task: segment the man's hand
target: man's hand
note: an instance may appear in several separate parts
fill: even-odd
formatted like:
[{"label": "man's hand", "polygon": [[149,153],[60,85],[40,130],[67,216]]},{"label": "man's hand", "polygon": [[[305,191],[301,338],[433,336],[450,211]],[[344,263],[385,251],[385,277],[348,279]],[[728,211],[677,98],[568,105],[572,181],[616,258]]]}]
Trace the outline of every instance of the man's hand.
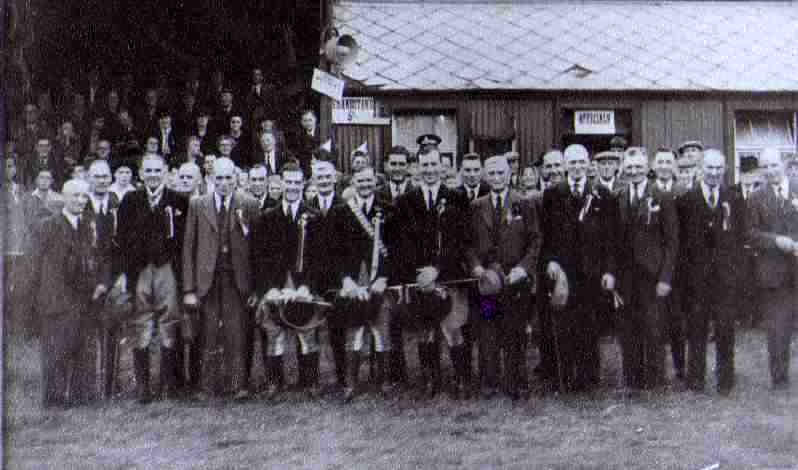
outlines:
[{"label": "man's hand", "polygon": [[100,297],[108,292],[108,290],[104,284],[101,284],[97,285],[94,291],[92,298],[92,300],[98,300]]},{"label": "man's hand", "polygon": [[435,289],[435,282],[438,278],[439,272],[435,267],[431,266],[427,266],[417,270],[418,274],[416,279],[419,289],[423,292],[429,293]]},{"label": "man's hand", "polygon": [[341,292],[341,297],[353,297],[355,294],[358,286],[351,277],[347,276],[343,280]]},{"label": "man's hand", "polygon": [[656,293],[657,297],[664,297],[668,296],[671,291],[671,285],[667,283],[662,282],[658,282],[656,286]]},{"label": "man's hand", "polygon": [[548,263],[546,272],[547,276],[550,280],[555,281],[562,270],[561,266],[555,261],[552,261]]},{"label": "man's hand", "polygon": [[485,272],[485,268],[481,265],[477,265],[472,271],[473,278],[474,277],[479,279],[483,276]]},{"label": "man's hand", "polygon": [[295,292],[295,299],[298,300],[312,300],[312,296],[309,289],[307,285],[301,285]]},{"label": "man's hand", "polygon": [[188,307],[197,307],[198,305],[198,299],[195,293],[191,292],[192,293],[186,293],[184,296],[183,303]]},{"label": "man's hand", "polygon": [[281,294],[280,290],[276,288],[272,288],[267,292],[266,296],[267,302],[272,303],[274,303],[280,300],[281,300]]},{"label": "man's hand", "polygon": [[616,281],[614,276],[610,273],[606,273],[602,276],[601,283],[602,288],[606,291],[611,291],[615,289],[615,285]]},{"label": "man's hand", "polygon": [[787,253],[795,251],[796,248],[795,243],[791,238],[784,236],[777,236],[775,241],[777,248],[783,252]]},{"label": "man's hand", "polygon": [[116,281],[114,285],[114,287],[118,287],[121,293],[122,292],[127,292],[127,279],[126,274],[122,273],[124,274],[120,274]]},{"label": "man's hand", "polygon": [[524,268],[519,266],[515,266],[517,267],[513,267],[507,277],[507,280],[510,285],[512,285],[517,283],[528,277],[527,273]]},{"label": "man's hand", "polygon": [[374,281],[370,287],[371,293],[378,295],[382,295],[387,288],[387,277],[379,277]]}]

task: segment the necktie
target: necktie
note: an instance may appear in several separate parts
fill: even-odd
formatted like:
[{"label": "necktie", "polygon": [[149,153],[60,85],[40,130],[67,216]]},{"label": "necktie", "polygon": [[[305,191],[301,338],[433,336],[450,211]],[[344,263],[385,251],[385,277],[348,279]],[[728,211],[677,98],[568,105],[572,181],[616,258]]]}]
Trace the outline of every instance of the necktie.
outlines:
[{"label": "necktie", "polygon": [[717,199],[715,194],[715,190],[713,187],[711,190],[710,188],[709,201],[709,205],[711,209],[715,209],[717,203]]},{"label": "necktie", "polygon": [[428,210],[432,210],[433,205],[432,192],[431,190],[427,190],[427,206]]},{"label": "necktie", "polygon": [[633,207],[637,206],[639,202],[639,187],[640,183],[633,183],[633,187],[631,195],[631,203]]},{"label": "necktie", "polygon": [[368,216],[368,209],[367,202],[363,202],[362,209],[363,214],[367,216]]},{"label": "necktie", "polygon": [[573,197],[577,198],[581,198],[580,186],[578,182],[574,182],[572,185],[572,193]]}]

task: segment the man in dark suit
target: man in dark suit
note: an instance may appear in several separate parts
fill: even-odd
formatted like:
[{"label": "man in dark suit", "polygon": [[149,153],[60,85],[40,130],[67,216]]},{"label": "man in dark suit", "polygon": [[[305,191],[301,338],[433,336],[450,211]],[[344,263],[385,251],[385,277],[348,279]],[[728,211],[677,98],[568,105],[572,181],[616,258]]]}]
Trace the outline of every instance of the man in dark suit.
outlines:
[{"label": "man in dark suit", "polygon": [[174,129],[172,125],[172,121],[171,112],[165,108],[159,108],[158,113],[158,130],[156,136],[159,142],[158,149],[158,153],[166,159],[168,167],[171,168],[179,164],[178,160],[180,155],[177,144],[177,140]]},{"label": "man in dark suit", "polygon": [[[748,216],[746,220],[750,220],[750,213],[753,209],[754,193],[762,189],[762,176],[759,170],[759,163],[756,156],[742,156],[740,160],[740,181],[735,188],[744,202]],[[756,282],[744,282],[740,287],[739,303],[737,307],[738,319],[743,326],[750,327],[757,327],[762,319],[760,295],[760,289]],[[755,262],[757,254],[749,240],[744,249],[744,254],[742,258],[744,279],[756,279]]]},{"label": "man in dark suit", "polygon": [[752,245],[758,252],[755,262],[756,268],[756,279],[761,289],[762,312],[767,331],[770,375],[774,389],[789,389],[790,346],[798,302],[797,293],[798,275],[795,258],[798,252],[798,187],[786,177],[784,163],[778,149],[766,148],[760,155],[760,167],[765,175],[766,185],[753,196],[751,213]]},{"label": "man in dark suit", "polygon": [[268,171],[262,164],[255,164],[249,171],[249,192],[256,201],[260,211],[263,212],[267,209],[276,205],[276,201],[270,198],[268,194]]},{"label": "man in dark suit", "polygon": [[29,187],[33,186],[35,178],[42,169],[49,169],[54,181],[54,187],[59,190],[66,179],[67,169],[62,158],[53,147],[51,140],[43,136],[36,142],[35,151],[28,161],[19,167],[18,181],[24,186]]},{"label": "man in dark suit", "polygon": [[609,151],[601,152],[595,155],[593,160],[597,162],[598,174],[598,183],[606,187],[612,192],[620,185],[616,184],[620,166],[620,153]]},{"label": "man in dark suit", "polygon": [[[113,274],[118,274],[118,267],[113,266],[113,255],[116,244],[115,240],[117,225],[117,213],[119,206],[119,201],[114,193],[108,191],[112,181],[110,166],[106,160],[96,160],[88,167],[88,176],[90,185],[89,202],[83,212],[83,217],[90,225],[94,239],[95,255],[96,261],[103,271]],[[100,346],[102,381],[102,391],[105,398],[110,398],[113,394],[113,370],[116,359],[118,336],[120,325],[104,324],[100,326]]]},{"label": "man in dark suit", "polygon": [[216,134],[227,134],[230,130],[230,121],[233,115],[242,115],[234,108],[233,97],[233,91],[229,88],[224,88],[219,95],[219,104],[215,110],[212,121],[212,125]]},{"label": "man in dark suit", "polygon": [[195,338],[202,352],[201,373],[203,389],[211,395],[232,394],[237,401],[249,398],[249,361],[253,327],[251,311],[247,308],[252,286],[250,266],[251,232],[259,211],[256,201],[242,192],[236,192],[235,164],[229,158],[219,158],[214,163],[214,192],[190,200],[183,249],[183,278],[184,304],[194,312]]},{"label": "man in dark suit", "polygon": [[321,144],[320,132],[317,123],[316,113],[309,109],[302,112],[301,119],[301,125],[298,131],[291,149],[299,160],[304,174],[310,174],[310,166],[312,155],[317,152]]},{"label": "man in dark suit", "polygon": [[[541,248],[542,272],[546,280],[541,280],[537,292],[540,307],[542,340],[540,373],[547,379],[558,378],[563,392],[590,390],[598,384],[600,376],[600,357],[596,307],[598,298],[616,288],[617,263],[614,240],[617,236],[618,218],[615,198],[606,187],[589,183],[586,175],[589,164],[587,149],[574,146],[564,157],[568,178],[560,183],[545,190],[541,206],[541,227],[543,231],[543,244]],[[561,305],[552,305],[542,301],[552,289],[550,284],[567,279],[568,289],[567,300]],[[559,162],[559,155],[553,155],[553,162]]]},{"label": "man in dark suit", "polygon": [[[372,336],[376,353],[376,384],[383,388],[388,374],[387,354],[391,351],[390,321],[396,301],[395,293],[386,292],[387,286],[393,276],[393,265],[397,256],[395,241],[398,231],[394,226],[393,208],[388,201],[381,199],[375,194],[376,180],[374,169],[367,166],[353,175],[353,182],[356,193],[344,204],[338,204],[331,209],[325,221],[325,231],[328,236],[326,245],[329,252],[328,273],[333,281],[332,289],[337,290],[341,301],[337,311],[327,320],[331,328],[343,330],[343,338],[348,356],[349,377],[345,384],[344,401],[351,401],[357,393],[363,336],[367,327]],[[317,162],[314,166],[314,171],[319,169],[319,165],[332,165],[328,162]]]},{"label": "man in dark suit", "polygon": [[470,153],[463,156],[461,167],[462,184],[460,189],[467,197],[470,202],[474,201],[478,198],[487,195],[491,190],[491,186],[483,181],[483,174],[482,163],[479,155],[475,153]]},{"label": "man in dark suit", "polygon": [[517,399],[528,395],[525,347],[527,316],[534,275],[536,271],[541,240],[538,215],[531,201],[523,200],[509,189],[510,166],[504,155],[486,159],[485,170],[491,193],[472,202],[473,243],[469,252],[469,263],[473,276],[482,279],[489,269],[504,282],[499,292],[490,296],[480,296],[480,308],[473,319],[480,333],[480,362],[488,391],[498,388],[500,365],[499,354],[502,347],[505,352],[504,375],[511,397]]},{"label": "man in dark suit", "polygon": [[136,377],[138,402],[145,403],[151,401],[149,348],[157,328],[161,343],[161,374],[166,381],[162,388],[165,398],[175,398],[177,391],[177,337],[181,320],[178,298],[178,278],[180,274],[183,233],[188,206],[188,199],[164,186],[167,171],[165,159],[157,154],[143,155],[140,165],[139,176],[144,182],[144,187],[126,195],[117,211],[117,261],[121,274],[118,281],[125,292],[129,288],[135,292],[135,318],[131,325],[138,341],[133,348],[134,370]]},{"label": "man in dark suit", "polygon": [[101,265],[94,262],[92,248],[94,240],[90,224],[81,217],[88,201],[89,184],[83,181],[71,180],[64,185],[63,192],[65,203],[64,209],[59,213],[47,218],[38,226],[33,238],[34,251],[38,254],[33,263],[32,294],[36,299],[37,309],[42,318],[42,402],[44,407],[67,406],[85,402],[95,397],[92,388],[94,380],[92,372],[95,363],[91,353],[96,329],[96,318],[91,313],[91,304],[107,292],[110,281],[110,272],[101,270]]},{"label": "man in dark suit", "polygon": [[400,281],[404,283],[415,283],[418,287],[418,294],[415,302],[408,306],[409,319],[406,325],[420,331],[421,336],[418,347],[422,371],[423,393],[433,397],[440,391],[440,359],[438,331],[442,333],[449,347],[456,377],[455,390],[456,395],[466,394],[468,386],[464,360],[465,350],[461,327],[467,321],[467,307],[460,309],[452,308],[455,292],[440,288],[440,282],[466,278],[464,267],[466,250],[470,243],[470,210],[467,199],[461,192],[447,188],[441,182],[441,162],[439,150],[430,147],[419,154],[419,166],[423,184],[398,198],[396,202],[397,222],[400,231],[398,244],[401,255],[397,268]]},{"label": "man in dark suit", "polygon": [[633,389],[651,389],[664,384],[664,348],[665,302],[672,289],[673,275],[679,247],[679,222],[673,197],[661,194],[647,179],[649,169],[648,158],[643,148],[631,147],[624,154],[624,173],[629,184],[619,192],[618,200],[621,222],[619,253],[623,253],[621,288],[625,305],[621,328],[624,376],[627,386]]},{"label": "man in dark suit", "polygon": [[[282,199],[278,206],[269,209],[254,223],[252,238],[252,269],[255,287],[253,299],[258,302],[265,296],[271,308],[280,308],[276,304],[288,304],[306,301],[312,298],[312,292],[319,292],[324,257],[319,247],[320,212],[306,206],[303,201],[304,176],[300,167],[294,161],[284,164],[281,171],[284,188]],[[265,313],[258,324],[266,333],[267,354],[265,360],[268,381],[266,399],[271,400],[278,394],[284,384],[283,365],[286,338],[287,334],[296,334],[301,347],[299,359],[300,377],[306,381],[299,383],[313,399],[319,396],[319,346],[315,329],[294,329],[272,313]],[[299,249],[304,232],[304,245]],[[316,323],[315,317],[309,322]]]},{"label": "man in dark suit", "polygon": [[397,198],[410,190],[412,186],[409,180],[408,168],[410,157],[409,151],[405,147],[399,146],[395,146],[389,150],[385,163],[385,170],[388,177],[388,181],[379,192],[381,198],[395,201]]},{"label": "man in dark suit", "polygon": [[686,316],[691,307],[686,293],[689,286],[686,270],[689,264],[684,251],[686,230],[683,229],[685,225],[679,200],[688,190],[676,181],[676,172],[675,153],[669,148],[659,148],[654,157],[652,168],[655,174],[654,184],[656,188],[663,197],[669,196],[675,201],[679,223],[679,257],[675,267],[672,292],[665,301],[666,310],[664,327],[669,341],[673,366],[676,378],[681,380],[685,378],[686,338]]},{"label": "man in dark suit", "polygon": [[275,135],[263,132],[260,136],[259,140],[260,144],[259,149],[253,157],[253,163],[260,164],[266,168],[267,172],[267,176],[280,174],[280,169],[285,160],[282,149],[278,149],[275,145]]},{"label": "man in dark suit", "polygon": [[704,153],[702,167],[702,181],[692,190],[683,195],[678,202],[682,220],[684,261],[689,260],[685,268],[688,304],[692,307],[687,315],[688,359],[687,385],[690,389],[700,392],[704,390],[706,366],[706,349],[710,321],[715,321],[715,332],[718,390],[722,394],[729,394],[734,384],[734,366],[735,320],[737,292],[741,284],[742,266],[740,252],[747,239],[746,210],[744,202],[736,191],[723,185],[726,157],[717,150],[709,149]]},{"label": "man in dark suit", "polygon": [[149,135],[157,131],[159,118],[158,113],[160,104],[157,90],[153,88],[148,88],[145,93],[145,105],[137,114],[135,120],[135,126],[145,135]]}]

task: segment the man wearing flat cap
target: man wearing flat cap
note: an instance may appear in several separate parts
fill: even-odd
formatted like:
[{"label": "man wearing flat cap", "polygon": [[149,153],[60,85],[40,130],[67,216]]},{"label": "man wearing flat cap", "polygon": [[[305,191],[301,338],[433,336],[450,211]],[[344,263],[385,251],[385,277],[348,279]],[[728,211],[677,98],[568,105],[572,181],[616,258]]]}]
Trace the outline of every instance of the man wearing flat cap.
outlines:
[{"label": "man wearing flat cap", "polygon": [[554,285],[568,284],[570,293],[564,301],[541,307],[541,326],[543,338],[541,345],[541,363],[538,370],[545,378],[556,379],[563,392],[590,390],[599,383],[600,360],[597,323],[596,300],[605,292],[615,291],[616,261],[615,242],[618,232],[617,204],[613,194],[604,186],[590,184],[586,175],[589,164],[587,152],[582,146],[571,146],[565,152],[565,169],[568,175],[566,180],[544,192],[541,213],[541,225],[543,232],[541,255],[544,275],[538,288],[538,297],[544,299]]},{"label": "man wearing flat cap", "polygon": [[605,187],[612,192],[619,186],[617,183],[617,178],[620,166],[620,154],[613,151],[598,152],[594,157],[594,159],[597,163],[598,167],[598,183]]},{"label": "man wearing flat cap", "polygon": [[515,399],[525,397],[528,392],[527,374],[525,358],[525,329],[532,286],[537,267],[541,238],[538,215],[534,203],[524,199],[509,189],[510,166],[505,156],[494,156],[485,161],[485,173],[491,192],[472,203],[472,218],[473,242],[468,254],[472,275],[482,280],[492,272],[499,277],[501,285],[496,293],[488,293],[481,289],[480,308],[475,319],[480,335],[480,359],[485,390],[489,394],[494,394],[499,385],[500,349],[504,349],[504,375],[511,397]]},{"label": "man wearing flat cap", "polygon": [[680,145],[678,149],[677,166],[678,170],[677,175],[677,179],[680,185],[686,190],[692,189],[696,181],[698,166],[703,158],[703,144],[699,141],[686,141]]}]

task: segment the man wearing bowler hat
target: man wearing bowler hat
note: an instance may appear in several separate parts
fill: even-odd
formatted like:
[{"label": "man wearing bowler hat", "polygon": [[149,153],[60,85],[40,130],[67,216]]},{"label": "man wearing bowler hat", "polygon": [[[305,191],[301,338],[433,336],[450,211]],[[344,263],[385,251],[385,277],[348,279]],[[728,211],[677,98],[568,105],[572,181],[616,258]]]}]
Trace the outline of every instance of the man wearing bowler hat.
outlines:
[{"label": "man wearing bowler hat", "polygon": [[510,166],[505,156],[494,156],[485,161],[485,172],[491,193],[472,202],[472,216],[473,242],[468,254],[469,262],[473,276],[480,279],[480,308],[475,319],[480,335],[480,355],[486,393],[492,395],[498,387],[499,364],[499,349],[503,348],[505,353],[504,372],[510,395],[515,399],[527,396],[528,390],[524,342],[531,288],[536,270],[541,242],[538,215],[532,201],[522,199],[509,188]]}]

